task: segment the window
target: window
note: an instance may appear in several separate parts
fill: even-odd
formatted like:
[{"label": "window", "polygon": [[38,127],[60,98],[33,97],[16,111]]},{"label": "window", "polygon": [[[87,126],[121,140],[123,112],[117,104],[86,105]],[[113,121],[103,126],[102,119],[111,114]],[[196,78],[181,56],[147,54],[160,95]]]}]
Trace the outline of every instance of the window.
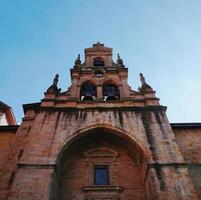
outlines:
[{"label": "window", "polygon": [[107,84],[103,86],[103,96],[105,96],[105,100],[107,101],[118,100],[120,95],[119,96],[119,92],[118,87],[112,84]]},{"label": "window", "polygon": [[114,174],[116,170],[116,166],[117,158],[119,155],[119,153],[112,150],[113,149],[103,147],[99,147],[99,148],[90,149],[89,151],[84,152],[84,156],[86,160],[86,166],[88,166],[88,168],[87,173],[89,178],[88,181],[88,185],[89,185],[94,188],[101,188],[98,186],[113,186],[117,184],[116,181],[116,175]]},{"label": "window", "polygon": [[95,165],[93,169],[93,179],[94,185],[109,185],[109,166],[107,165]]},{"label": "window", "polygon": [[94,66],[104,66],[104,62],[102,58],[100,57],[98,57],[94,59]]},{"label": "window", "polygon": [[96,97],[96,86],[93,85],[88,83],[89,84],[85,84],[81,86],[80,96],[81,100],[86,101],[94,101],[94,97]]}]

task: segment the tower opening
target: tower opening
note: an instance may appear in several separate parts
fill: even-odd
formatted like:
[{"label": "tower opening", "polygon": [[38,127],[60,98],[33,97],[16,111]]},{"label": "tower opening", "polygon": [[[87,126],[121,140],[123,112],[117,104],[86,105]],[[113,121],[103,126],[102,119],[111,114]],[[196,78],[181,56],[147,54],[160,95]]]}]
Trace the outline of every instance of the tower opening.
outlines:
[{"label": "tower opening", "polygon": [[105,66],[105,64],[103,58],[99,57],[98,57],[94,58],[94,60],[93,65],[96,66]]},{"label": "tower opening", "polygon": [[109,101],[118,100],[120,96],[118,87],[116,85],[112,84],[106,84],[104,85],[103,86],[103,93],[104,99],[105,101]]},{"label": "tower opening", "polygon": [[85,83],[81,86],[80,95],[80,99],[84,101],[94,101],[96,98],[97,93],[96,90],[96,86],[95,86],[92,84],[88,82],[86,83]]}]

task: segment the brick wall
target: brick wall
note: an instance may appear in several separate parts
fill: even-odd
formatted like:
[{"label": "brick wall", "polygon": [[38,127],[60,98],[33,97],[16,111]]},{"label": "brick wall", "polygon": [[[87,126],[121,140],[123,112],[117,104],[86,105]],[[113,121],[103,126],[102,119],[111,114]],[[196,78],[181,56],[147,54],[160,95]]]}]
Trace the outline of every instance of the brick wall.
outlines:
[{"label": "brick wall", "polygon": [[178,129],[174,128],[173,130],[175,134],[177,142],[180,148],[185,160],[185,162],[191,163],[201,163],[201,128],[194,128]]},{"label": "brick wall", "polygon": [[176,140],[180,148],[185,160],[185,163],[187,163],[187,165],[189,172],[191,178],[195,187],[199,194],[200,200],[201,198],[201,128],[173,128],[176,138]]},{"label": "brick wall", "polygon": [[14,131],[4,131],[2,132],[1,130],[0,135],[0,169],[2,169],[3,165],[5,162],[8,156],[9,151],[11,146],[10,146],[13,139],[15,135],[16,134],[12,132]]},{"label": "brick wall", "polygon": [[[161,163],[170,164],[176,162],[183,162],[183,158],[178,146],[175,142],[175,137],[169,124],[164,110],[159,107],[155,109],[150,108],[138,110],[132,109],[99,108],[91,109],[46,109],[38,110],[27,114],[16,136],[14,144],[10,155],[12,159],[12,165],[9,161],[7,164],[10,175],[14,169],[15,174],[8,199],[22,199],[31,198],[28,195],[30,190],[29,187],[36,187],[31,190],[37,192],[38,196],[35,200],[43,196],[47,199],[51,193],[49,184],[41,186],[33,183],[32,179],[35,180],[35,171],[38,177],[45,177],[48,183],[53,176],[52,171],[45,173],[46,166],[50,167],[57,164],[61,154],[75,138],[81,137],[87,132],[101,128],[106,130],[110,133],[118,135],[122,137],[122,141],[127,141],[128,139],[133,142],[133,148],[140,152],[136,155],[146,158],[146,162],[156,164]],[[174,168],[166,166],[167,167],[157,172],[158,168],[153,168],[148,171],[146,182],[153,181],[152,185],[153,189],[150,194],[155,192],[158,196],[163,195],[167,199],[180,199],[185,198],[198,199],[185,170],[180,170],[178,174]],[[119,169],[121,176],[118,183],[126,185],[126,181],[121,183],[122,177],[126,176],[126,169],[130,167],[132,170],[127,173],[137,177],[136,167],[131,165],[131,161],[122,150],[117,150],[123,155],[119,161]],[[132,191],[129,195],[129,189],[127,189],[127,198],[132,198]],[[23,148],[23,155],[18,159],[19,152]],[[26,165],[26,170],[22,170],[19,166]],[[25,182],[28,187],[21,187]],[[180,192],[185,187],[186,193]],[[75,178],[75,186],[79,179]],[[160,187],[163,182],[166,187]],[[142,197],[139,191],[139,199]],[[23,190],[18,190],[18,188],[23,188]],[[26,181],[23,177],[27,177]],[[140,181],[137,178],[136,182]],[[136,184],[131,183],[132,186]],[[158,199],[155,197],[151,199]],[[175,192],[178,187],[180,188]],[[10,179],[4,179],[8,181]]]}]

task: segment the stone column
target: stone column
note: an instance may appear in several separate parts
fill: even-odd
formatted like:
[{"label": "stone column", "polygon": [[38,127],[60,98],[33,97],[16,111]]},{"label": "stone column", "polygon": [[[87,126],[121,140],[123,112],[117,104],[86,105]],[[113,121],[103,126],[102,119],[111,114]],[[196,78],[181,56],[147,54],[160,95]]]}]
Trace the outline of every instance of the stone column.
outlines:
[{"label": "stone column", "polygon": [[119,95],[120,93],[120,99],[123,99],[124,97],[124,92],[122,86],[123,85],[118,85]]},{"label": "stone column", "polygon": [[97,91],[97,100],[103,100],[102,86],[103,85],[97,85],[97,89],[96,87]]},{"label": "stone column", "polygon": [[80,99],[81,98],[80,95],[80,87],[81,89],[80,85],[77,85],[76,98],[76,99]]},{"label": "stone column", "polygon": [[185,165],[184,160],[178,145],[175,140],[175,136],[167,119],[165,111],[163,107],[159,107],[154,110],[148,110],[142,112],[142,120],[145,132],[149,146],[152,157],[149,161],[147,169],[147,175],[145,181],[147,192],[150,196],[148,199],[159,200],[188,200],[190,199],[197,200],[198,196],[193,185],[188,173],[188,169]]},{"label": "stone column", "polygon": [[123,95],[122,93],[123,98],[130,97],[130,93],[129,88],[127,83],[127,79],[121,79],[122,85],[122,91]]}]

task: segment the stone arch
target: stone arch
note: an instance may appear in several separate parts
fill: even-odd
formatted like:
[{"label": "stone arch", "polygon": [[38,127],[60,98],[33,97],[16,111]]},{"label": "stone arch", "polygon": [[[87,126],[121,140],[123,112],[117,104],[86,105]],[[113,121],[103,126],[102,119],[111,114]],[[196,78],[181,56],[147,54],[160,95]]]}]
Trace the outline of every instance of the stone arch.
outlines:
[{"label": "stone arch", "polygon": [[98,84],[97,80],[93,79],[83,78],[84,79],[80,79],[78,82],[78,86],[80,86],[86,83],[90,83],[96,86],[98,85]]},{"label": "stone arch", "polygon": [[120,84],[120,81],[118,80],[107,78],[101,81],[101,83],[102,85],[107,84],[113,84],[117,86],[121,85]]},{"label": "stone arch", "polygon": [[[128,178],[134,174],[139,177],[142,177],[135,183],[133,178],[130,180],[133,190],[141,190],[141,192],[137,191],[141,197],[135,199],[146,199],[145,195],[145,191],[143,191],[143,180],[146,175],[146,170],[148,157],[144,148],[134,139],[130,137],[128,133],[113,127],[97,125],[85,129],[79,130],[67,141],[65,143],[61,149],[56,162],[56,174],[53,182],[52,195],[51,199],[56,199],[61,200],[68,198],[73,200],[84,199],[91,199],[94,194],[98,198],[108,197],[108,199],[113,197],[114,193],[126,199],[130,196],[135,195],[129,193],[128,184],[124,176],[128,176]],[[94,171],[93,166],[99,165],[101,157],[102,166],[110,167],[109,173],[110,185],[102,186],[101,187],[94,185],[91,171]],[[129,177],[124,171],[125,166],[127,165],[123,163],[128,163],[128,172],[130,169]],[[82,175],[85,178],[79,178],[79,169],[83,169]],[[58,183],[58,187],[55,191],[56,186],[54,184],[56,179]],[[93,154],[95,152],[99,152],[99,156]],[[80,191],[76,190],[80,183]],[[108,191],[104,192],[104,187]],[[57,196],[56,194],[60,194],[62,196]],[[72,195],[74,191],[76,195]]]},{"label": "stone arch", "polygon": [[111,133],[124,138],[132,143],[132,144],[137,146],[140,151],[141,151],[143,156],[148,160],[149,158],[147,149],[140,144],[135,137],[136,136],[131,136],[131,133],[128,132],[116,127],[109,125],[111,124],[96,123],[95,125],[91,125],[85,128],[83,128],[79,129],[68,138],[69,139],[65,141],[60,150],[58,155],[56,163],[57,162],[58,164],[59,157],[62,153],[67,148],[75,141],[79,139],[84,136],[84,135],[89,133],[94,130],[99,129],[104,129]]}]

